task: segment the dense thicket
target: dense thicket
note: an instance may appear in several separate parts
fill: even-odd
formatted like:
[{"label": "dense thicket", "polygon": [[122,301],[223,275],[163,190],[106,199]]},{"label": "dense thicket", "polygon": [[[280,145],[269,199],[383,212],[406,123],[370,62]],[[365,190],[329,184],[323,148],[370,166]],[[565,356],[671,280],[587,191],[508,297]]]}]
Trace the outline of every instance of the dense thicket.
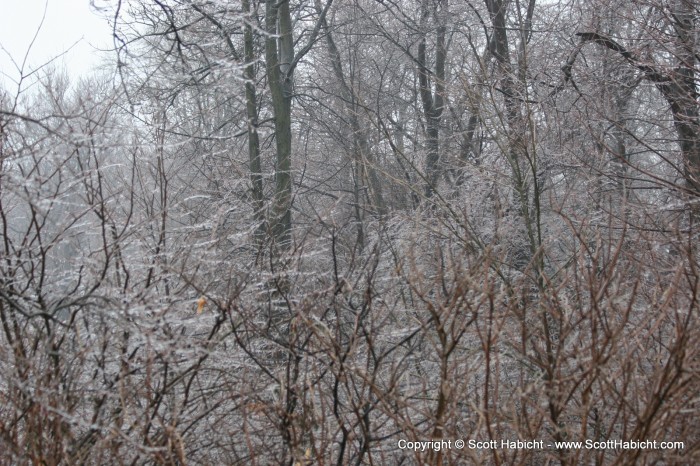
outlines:
[{"label": "dense thicket", "polygon": [[[115,3],[105,11],[114,29],[114,70],[74,83],[57,72],[26,73],[17,92],[0,95],[0,459],[5,464],[690,464],[700,463],[700,268],[699,253],[700,145],[698,78],[700,12],[695,1],[378,0],[137,0]],[[452,440],[542,440],[543,448],[407,450],[398,441]],[[669,449],[577,449],[554,442],[640,440],[684,442]]]}]

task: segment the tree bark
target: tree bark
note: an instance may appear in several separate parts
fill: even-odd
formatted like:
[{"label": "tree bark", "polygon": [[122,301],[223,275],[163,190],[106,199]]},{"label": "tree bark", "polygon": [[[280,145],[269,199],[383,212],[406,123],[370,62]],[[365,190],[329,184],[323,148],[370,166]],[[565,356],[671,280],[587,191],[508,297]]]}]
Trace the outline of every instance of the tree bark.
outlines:
[{"label": "tree bark", "polygon": [[248,18],[244,28],[244,47],[245,67],[244,72],[246,96],[246,107],[248,134],[248,143],[250,178],[252,187],[251,193],[253,198],[254,216],[256,223],[255,236],[259,246],[263,242],[266,228],[265,224],[264,197],[258,126],[257,95],[255,85],[256,80],[255,65],[255,55],[253,29],[249,21],[252,21],[251,14],[250,0],[242,0],[242,10]]},{"label": "tree bark", "polygon": [[280,251],[288,250],[291,244],[291,215],[292,193],[291,158],[292,140],[291,121],[293,41],[291,17],[288,1],[267,0],[265,17],[267,37],[265,41],[267,74],[273,107],[276,148],[275,191],[272,207],[272,234],[275,245]]},{"label": "tree bark", "polygon": [[[513,174],[513,184],[517,197],[517,208],[523,221],[529,245],[529,251],[518,251],[515,267],[521,269],[536,257],[541,243],[539,194],[540,190],[537,178],[537,165],[536,154],[529,150],[531,139],[531,126],[525,112],[529,111],[524,106],[526,89],[526,70],[527,66],[526,45],[530,35],[529,26],[534,9],[534,0],[530,0],[526,20],[520,20],[520,35],[521,43],[517,79],[511,63],[510,49],[507,33],[506,14],[507,2],[503,0],[485,0],[493,28],[493,32],[488,44],[489,50],[496,60],[499,73],[498,89],[503,96],[505,109],[505,133],[507,146],[503,148]],[[533,266],[541,271],[543,266],[540,258]]]},{"label": "tree bark", "polygon": [[[425,190],[426,199],[432,197],[437,185],[441,170],[440,168],[439,130],[444,106],[446,46],[445,41],[446,29],[444,16],[447,12],[447,0],[439,0],[432,13],[437,24],[436,33],[435,72],[431,74],[426,61],[426,50],[427,40],[425,30],[419,43],[417,57],[420,95],[426,122],[427,143],[426,170],[427,183]],[[425,27],[430,13],[426,0],[422,4],[422,26]],[[433,92],[431,75],[434,75],[435,87],[435,92]]]}]

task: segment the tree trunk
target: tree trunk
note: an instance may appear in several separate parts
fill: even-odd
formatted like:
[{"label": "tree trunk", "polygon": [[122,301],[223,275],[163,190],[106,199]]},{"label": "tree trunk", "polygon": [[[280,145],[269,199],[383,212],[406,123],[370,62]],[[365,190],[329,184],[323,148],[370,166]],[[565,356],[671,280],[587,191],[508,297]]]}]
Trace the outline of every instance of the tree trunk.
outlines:
[{"label": "tree trunk", "polygon": [[[439,126],[441,122],[444,104],[446,47],[445,40],[446,29],[444,17],[447,13],[447,0],[440,0],[432,13],[437,24],[436,33],[436,46],[435,69],[434,74],[429,70],[426,60],[426,35],[425,30],[419,43],[417,57],[420,94],[423,110],[426,121],[427,146],[426,165],[426,174],[427,182],[425,190],[426,199],[432,197],[437,185],[440,174]],[[422,5],[422,26],[425,27],[430,13],[426,0]],[[432,91],[431,73],[435,78],[435,92]]]},{"label": "tree trunk", "polygon": [[258,129],[257,95],[255,85],[256,77],[254,64],[255,60],[253,29],[250,23],[251,19],[250,0],[242,0],[242,8],[247,17],[247,22],[244,28],[244,55],[246,64],[244,72],[246,95],[246,109],[247,117],[249,164],[254,214],[256,225],[255,232],[256,242],[260,245],[264,241],[265,229],[264,195]]},{"label": "tree trunk", "polygon": [[[511,62],[509,43],[507,33],[506,14],[507,2],[503,0],[486,0],[486,5],[490,14],[493,30],[488,46],[498,65],[499,77],[498,85],[500,93],[504,96],[506,145],[504,151],[512,171],[513,183],[517,198],[517,208],[526,231],[529,251],[517,251],[515,265],[517,269],[523,268],[535,258],[541,243],[541,237],[539,217],[539,187],[537,181],[537,162],[535,156],[529,149],[531,129],[524,106],[526,89],[526,69],[527,65],[526,46],[530,34],[529,25],[534,8],[534,0],[529,1],[526,21],[520,20],[520,47],[517,80]],[[543,264],[538,260],[533,266],[540,270]]]},{"label": "tree trunk", "polygon": [[688,189],[696,196],[700,195],[700,135],[698,107],[697,100],[698,96],[695,79],[696,46],[695,31],[695,3],[690,0],[675,0],[673,7],[674,28],[679,39],[676,52],[678,63],[676,70],[676,76],[671,76],[677,86],[668,86],[679,91],[669,101],[674,117],[674,124],[677,130],[679,138],[679,143],[684,159],[684,175]]},{"label": "tree trunk", "polygon": [[276,248],[280,251],[287,251],[291,245],[291,216],[292,194],[291,159],[292,138],[291,125],[292,82],[293,41],[291,16],[288,1],[266,0],[266,66],[273,107],[276,148],[275,191],[272,208],[272,234]]}]

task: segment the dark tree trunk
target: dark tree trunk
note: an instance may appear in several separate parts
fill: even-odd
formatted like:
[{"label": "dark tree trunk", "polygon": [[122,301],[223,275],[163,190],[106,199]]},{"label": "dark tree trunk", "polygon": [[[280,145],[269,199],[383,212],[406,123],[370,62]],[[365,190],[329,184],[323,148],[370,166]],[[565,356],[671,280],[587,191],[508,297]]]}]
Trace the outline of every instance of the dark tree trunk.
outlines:
[{"label": "dark tree trunk", "polygon": [[[257,225],[255,232],[256,240],[259,246],[263,242],[266,228],[265,221],[263,184],[258,127],[258,120],[257,97],[255,85],[256,78],[255,67],[255,56],[253,30],[251,23],[246,23],[244,30],[244,55],[246,64],[244,72],[246,95],[246,108],[248,132],[248,143],[250,178],[251,179],[254,216]],[[252,21],[251,14],[250,0],[242,0],[242,10],[248,17],[248,21]]]},{"label": "dark tree trunk", "polygon": [[[440,174],[440,162],[439,131],[444,105],[446,48],[445,39],[446,29],[444,16],[447,12],[447,0],[440,0],[433,9],[432,13],[437,24],[436,35],[435,69],[432,73],[428,67],[426,56],[426,46],[427,41],[425,30],[419,43],[417,57],[420,95],[426,122],[427,147],[426,164],[426,175],[427,181],[425,191],[425,197],[430,198],[436,189]],[[426,0],[422,5],[422,25],[425,29],[430,12]],[[434,76],[435,91],[433,93],[431,75]]]},{"label": "dark tree trunk", "polygon": [[268,80],[273,106],[276,148],[275,193],[272,205],[272,235],[277,249],[281,251],[288,250],[291,244],[291,220],[292,187],[291,164],[292,140],[291,124],[293,43],[291,15],[288,1],[267,0],[265,19],[267,36],[265,42]]}]

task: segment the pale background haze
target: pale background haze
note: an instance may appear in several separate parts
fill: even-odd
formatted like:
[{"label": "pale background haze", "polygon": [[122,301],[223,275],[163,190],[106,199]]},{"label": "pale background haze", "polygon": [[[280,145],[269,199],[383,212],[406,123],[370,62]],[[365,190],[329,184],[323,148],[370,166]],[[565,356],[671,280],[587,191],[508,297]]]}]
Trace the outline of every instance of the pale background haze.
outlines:
[{"label": "pale background haze", "polygon": [[[112,47],[111,28],[105,17],[109,14],[105,11],[100,12],[87,0],[0,0],[0,68],[2,85],[9,91],[16,86],[20,76],[19,68],[27,56],[23,74],[27,75],[33,70],[55,57],[66,53],[52,63],[57,67],[65,69],[72,78],[86,75],[110,53],[105,51]],[[100,8],[111,6],[108,1],[98,0],[95,5]],[[35,35],[37,40],[30,46]]]}]

